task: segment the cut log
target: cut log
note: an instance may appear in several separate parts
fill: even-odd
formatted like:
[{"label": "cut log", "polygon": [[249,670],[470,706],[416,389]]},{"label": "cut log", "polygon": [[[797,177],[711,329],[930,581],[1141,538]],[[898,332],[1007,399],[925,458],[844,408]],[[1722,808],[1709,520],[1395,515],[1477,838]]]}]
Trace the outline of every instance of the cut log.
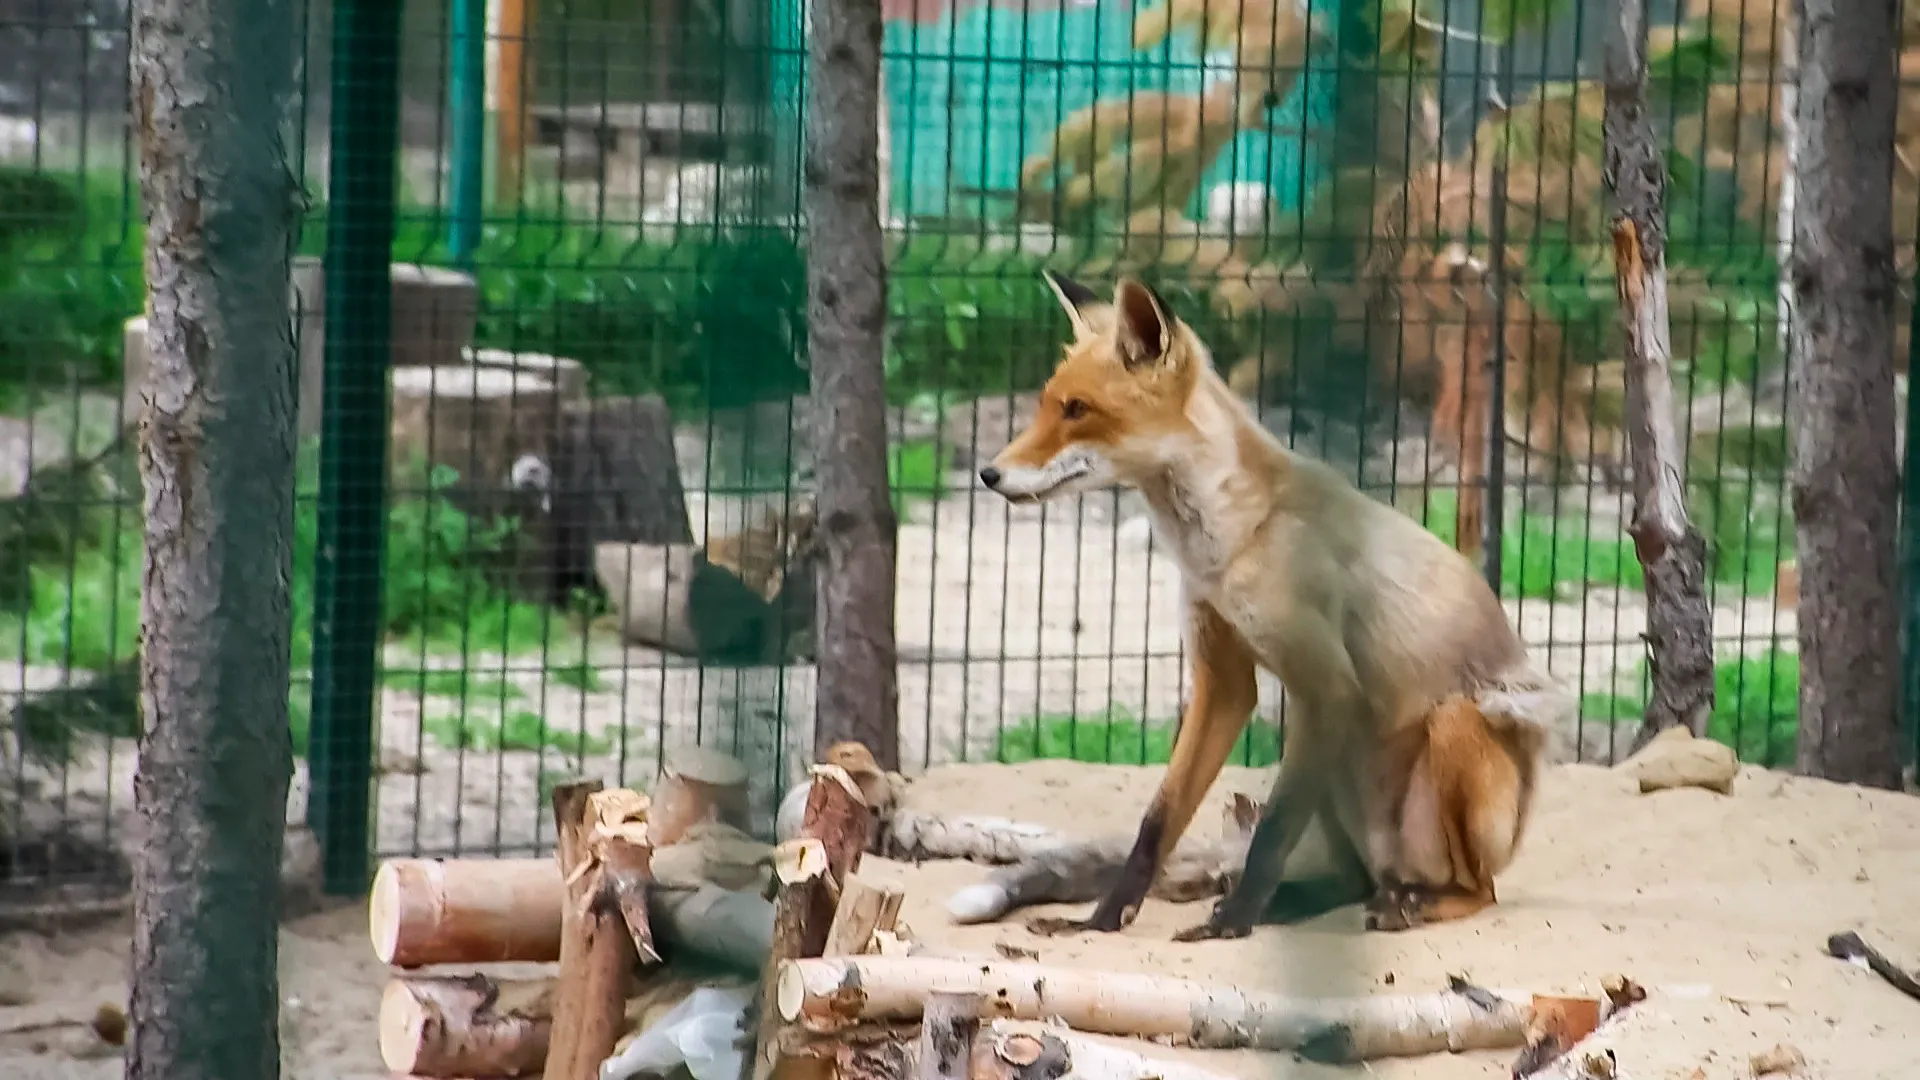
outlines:
[{"label": "cut log", "polygon": [[[562,408],[552,452],[552,512],[555,589],[563,594],[575,588],[592,588],[599,569],[600,544],[689,545],[693,542],[668,408],[658,395],[581,400],[570,397]],[[618,605],[625,593],[601,580]]]},{"label": "cut log", "polygon": [[[893,850],[895,846],[891,838],[891,819],[908,786],[907,780],[899,773],[882,769],[868,747],[856,740],[847,740],[831,745],[821,760],[825,763],[839,766],[854,780],[876,821],[876,829],[870,837],[869,852],[885,854]],[[776,812],[775,828],[777,841],[783,842],[797,835],[808,796],[810,781],[803,780],[784,795]]]},{"label": "cut log", "polygon": [[649,811],[649,838],[657,848],[678,844],[692,825],[707,822],[718,822],[744,829],[748,819],[747,768],[737,757],[697,745],[680,748],[669,755]]},{"label": "cut log", "polygon": [[463,362],[463,350],[472,342],[478,314],[478,287],[473,276],[446,268],[400,263],[391,266],[391,365],[396,368],[411,366],[460,366]]},{"label": "cut log", "polygon": [[710,884],[729,890],[747,890],[759,895],[766,892],[774,849],[729,824],[710,821],[696,824],[688,829],[677,844],[654,850],[652,864],[654,881],[669,887],[691,889]]},{"label": "cut log", "polygon": [[[560,967],[551,1036],[544,1071],[545,1080],[595,1080],[600,1064],[612,1053],[624,1026],[625,999],[638,957],[634,937],[615,891],[605,887],[594,842],[593,802],[601,787],[598,781],[564,784],[555,789],[552,802],[559,844],[559,868],[568,885],[562,916]],[[645,857],[628,851],[636,859]]]},{"label": "cut log", "polygon": [[[392,373],[392,417],[390,454],[396,485],[418,487],[420,466],[451,468],[460,478],[460,490],[474,495],[491,494],[479,504],[489,508],[514,488],[516,464],[526,457],[549,463],[561,399],[555,385],[538,375],[499,368],[414,366],[395,368]],[[529,470],[521,466],[523,480]]]},{"label": "cut log", "polygon": [[476,974],[459,977],[412,977],[391,979],[382,995],[379,1020],[379,1045],[384,1064],[394,1073],[430,1077],[513,1077],[533,1074],[542,1069],[548,1046],[554,983],[551,979],[508,981]]},{"label": "cut log", "polygon": [[904,900],[904,891],[896,884],[878,884],[862,879],[857,873],[845,881],[821,956],[829,957],[866,954],[874,951],[873,942],[876,931],[893,929]]},{"label": "cut log", "polygon": [[832,765],[812,766],[810,792],[800,836],[790,845],[817,845],[820,857],[793,861],[802,871],[782,878],[782,888],[776,903],[773,937],[760,988],[759,1021],[752,1070],[753,1080],[769,1080],[780,1061],[777,1039],[783,1014],[778,1007],[784,962],[822,955],[843,884],[856,872],[870,835],[871,816],[856,784],[843,768]]},{"label": "cut log", "polygon": [[1146,1038],[1171,1037],[1202,1047],[1292,1051],[1319,1062],[1349,1062],[1450,1051],[1509,1048],[1522,1046],[1527,1014],[1521,1003],[1463,983],[1436,994],[1335,999],[1300,999],[1164,977],[1055,968],[1038,965],[871,956],[784,961],[776,990],[780,1017],[820,1032],[865,1020],[906,1020],[917,1016],[927,995],[934,992],[984,993],[995,1001],[995,1010],[1008,1019],[1043,1019],[1054,1015],[1076,1030]]},{"label": "cut log", "polygon": [[1066,835],[1037,824],[984,815],[941,815],[902,807],[891,817],[886,855],[897,860],[915,862],[933,859],[959,859],[996,865],[1017,863],[1067,841]]},{"label": "cut log", "polygon": [[557,866],[550,859],[390,859],[380,865],[371,888],[368,907],[369,929],[375,955],[384,963],[406,968],[438,964],[469,964],[518,961],[549,962],[559,957],[560,913],[564,891]]},{"label": "cut log", "polygon": [[467,347],[462,349],[462,359],[469,366],[521,371],[541,377],[555,386],[564,401],[586,404],[588,377],[586,369],[578,360],[535,352],[518,352],[504,349]]},{"label": "cut log", "polygon": [[986,998],[976,993],[932,993],[925,1000],[913,1080],[968,1080]]},{"label": "cut log", "polygon": [[612,542],[595,544],[593,555],[595,578],[611,603],[620,637],[626,642],[656,648],[681,656],[699,656],[700,644],[690,617],[690,595],[692,579],[704,566],[699,547],[691,544],[656,545],[639,543]]},{"label": "cut log", "polygon": [[[555,859],[392,859],[377,873],[370,903],[370,930],[376,955],[398,967],[518,961],[548,963],[559,959],[566,889]],[[661,952],[670,958],[684,949],[747,975],[762,972],[772,936],[773,904],[758,895],[710,885],[696,888],[648,888],[648,917]]]},{"label": "cut log", "polygon": [[973,1080],[1036,1080],[1041,1076],[1054,1080],[1228,1080],[1224,1074],[1195,1066],[1146,1056],[1130,1049],[1079,1035],[1064,1027],[1024,1021],[996,1020],[975,1052]]},{"label": "cut log", "polygon": [[1532,999],[1523,1052],[1511,1070],[1515,1076],[1526,1076],[1545,1066],[1592,1033],[1600,1019],[1603,1002],[1598,998],[1536,995]]}]

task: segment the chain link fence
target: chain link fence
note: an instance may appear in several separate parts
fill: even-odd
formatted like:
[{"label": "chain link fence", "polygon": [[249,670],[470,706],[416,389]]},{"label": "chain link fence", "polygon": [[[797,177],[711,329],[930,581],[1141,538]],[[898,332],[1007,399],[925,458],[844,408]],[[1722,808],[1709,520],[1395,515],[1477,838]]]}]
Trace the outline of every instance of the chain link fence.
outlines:
[{"label": "chain link fence", "polygon": [[[1554,735],[1560,757],[1610,762],[1630,737],[1648,685],[1640,569],[1625,529],[1624,407],[1601,160],[1603,5],[1572,0],[1497,3],[884,0],[881,215],[890,255],[889,474],[899,518],[898,617],[903,764],[1064,756],[1090,762],[1163,762],[1184,693],[1176,571],[1133,496],[1117,492],[1021,509],[980,491],[971,474],[1026,421],[1067,332],[1041,267],[1105,288],[1122,272],[1150,280],[1210,345],[1217,368],[1283,440],[1338,467],[1486,565],[1526,640],[1581,697],[1579,721]],[[802,0],[460,0],[381,5],[312,0],[302,113],[288,120],[311,202],[295,277],[302,443],[295,577],[295,806],[336,853],[474,853],[530,852],[550,840],[545,792],[573,771],[643,785],[677,745],[716,744],[748,761],[762,820],[812,752],[813,676],[804,230],[797,226],[805,68]],[[138,719],[135,654],[141,557],[136,455],[142,296],[137,153],[126,118],[126,10],[113,0],[0,1],[0,643],[6,722],[0,753],[0,906],[45,906],[118,891]],[[1782,4],[1685,0],[1656,14],[1650,71],[1669,163],[1673,334],[1693,520],[1707,538],[1719,664],[1712,732],[1754,763],[1791,764],[1797,699],[1792,520],[1783,489],[1788,408],[1778,263],[1793,187]],[[1269,682],[1237,760],[1257,766],[1277,757],[1278,686]],[[1917,176],[1904,164],[1896,181],[1902,268],[1912,265]],[[1920,138],[1920,106],[1905,87],[1899,140]]]}]

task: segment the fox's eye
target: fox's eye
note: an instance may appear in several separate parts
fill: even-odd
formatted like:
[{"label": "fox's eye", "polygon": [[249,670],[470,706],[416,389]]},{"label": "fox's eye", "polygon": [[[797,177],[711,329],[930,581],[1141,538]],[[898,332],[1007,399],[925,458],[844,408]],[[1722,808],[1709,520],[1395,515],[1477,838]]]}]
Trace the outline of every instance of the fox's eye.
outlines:
[{"label": "fox's eye", "polygon": [[1085,416],[1088,410],[1087,403],[1079,399],[1067,399],[1062,406],[1062,413],[1064,418],[1070,421],[1077,420]]}]

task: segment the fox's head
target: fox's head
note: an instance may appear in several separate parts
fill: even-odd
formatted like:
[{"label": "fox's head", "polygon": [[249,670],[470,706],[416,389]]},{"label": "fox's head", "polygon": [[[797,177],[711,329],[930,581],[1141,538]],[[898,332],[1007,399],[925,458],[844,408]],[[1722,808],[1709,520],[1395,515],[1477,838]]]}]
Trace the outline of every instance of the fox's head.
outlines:
[{"label": "fox's head", "polygon": [[1035,420],[979,472],[984,485],[1013,501],[1036,501],[1136,482],[1138,478],[1164,466],[1178,437],[1194,428],[1186,408],[1202,369],[1211,363],[1203,344],[1150,287],[1127,277],[1119,281],[1109,302],[1085,286],[1047,270],[1042,273],[1069,317],[1075,337],[1042,391]]}]

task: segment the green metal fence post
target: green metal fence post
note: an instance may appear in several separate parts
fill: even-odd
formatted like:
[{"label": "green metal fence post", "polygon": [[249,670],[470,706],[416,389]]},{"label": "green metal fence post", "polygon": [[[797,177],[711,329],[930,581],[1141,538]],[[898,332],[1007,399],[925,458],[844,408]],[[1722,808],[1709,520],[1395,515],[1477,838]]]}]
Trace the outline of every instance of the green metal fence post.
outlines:
[{"label": "green metal fence post", "polygon": [[471,270],[481,231],[483,168],[485,136],[485,100],[484,45],[487,0],[452,0],[450,45],[449,108],[452,132],[448,246],[453,263],[462,269]]},{"label": "green metal fence post", "polygon": [[1914,297],[1910,306],[1910,332],[1908,363],[1908,387],[1901,509],[1901,587],[1904,595],[1901,642],[1903,679],[1902,716],[1907,727],[1909,762],[1920,766],[1920,522],[1914,519],[1920,508],[1920,447],[1916,447],[1916,432],[1920,432],[1920,404],[1913,385],[1914,374],[1920,371],[1920,272],[1913,281]]},{"label": "green metal fence post", "polygon": [[390,270],[396,179],[401,5],[385,0],[339,0],[334,10],[325,302],[326,341],[316,579],[309,817],[322,850],[324,889],[332,895],[364,892],[369,879],[373,723],[381,611],[387,444],[387,371],[390,346]]}]

